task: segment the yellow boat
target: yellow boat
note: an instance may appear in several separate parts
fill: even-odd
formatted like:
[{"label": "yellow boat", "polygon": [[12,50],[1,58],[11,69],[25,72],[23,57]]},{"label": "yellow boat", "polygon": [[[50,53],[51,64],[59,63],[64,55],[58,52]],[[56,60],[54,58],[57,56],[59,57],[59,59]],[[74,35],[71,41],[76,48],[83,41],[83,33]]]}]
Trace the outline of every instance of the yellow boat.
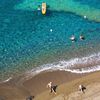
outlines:
[{"label": "yellow boat", "polygon": [[46,3],[42,3],[42,14],[46,14]]}]

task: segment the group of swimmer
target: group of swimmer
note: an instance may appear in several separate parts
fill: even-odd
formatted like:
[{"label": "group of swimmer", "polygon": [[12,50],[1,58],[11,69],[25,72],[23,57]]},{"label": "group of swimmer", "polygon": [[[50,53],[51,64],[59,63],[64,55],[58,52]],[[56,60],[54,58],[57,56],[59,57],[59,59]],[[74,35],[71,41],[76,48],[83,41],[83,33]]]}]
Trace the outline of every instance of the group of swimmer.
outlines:
[{"label": "group of swimmer", "polygon": [[[74,42],[76,41],[76,38],[73,34],[70,38],[71,41]],[[79,40],[84,40],[86,38],[81,34],[79,38],[81,39]]]}]

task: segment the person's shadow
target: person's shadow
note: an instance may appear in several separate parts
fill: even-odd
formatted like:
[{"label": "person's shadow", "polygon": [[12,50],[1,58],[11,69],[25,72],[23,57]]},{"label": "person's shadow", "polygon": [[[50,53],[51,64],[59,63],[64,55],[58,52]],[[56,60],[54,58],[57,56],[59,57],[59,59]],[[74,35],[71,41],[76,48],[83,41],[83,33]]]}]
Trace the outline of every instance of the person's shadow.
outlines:
[{"label": "person's shadow", "polygon": [[25,99],[27,100],[33,100],[35,96],[30,96]]},{"label": "person's shadow", "polygon": [[51,92],[52,93],[53,91],[56,95],[56,92],[58,85],[54,85],[53,87],[52,85]]},{"label": "person's shadow", "polygon": [[82,92],[85,93],[86,87],[84,86],[82,86]]},{"label": "person's shadow", "polygon": [[55,85],[54,88],[55,92],[56,92],[58,85]]}]

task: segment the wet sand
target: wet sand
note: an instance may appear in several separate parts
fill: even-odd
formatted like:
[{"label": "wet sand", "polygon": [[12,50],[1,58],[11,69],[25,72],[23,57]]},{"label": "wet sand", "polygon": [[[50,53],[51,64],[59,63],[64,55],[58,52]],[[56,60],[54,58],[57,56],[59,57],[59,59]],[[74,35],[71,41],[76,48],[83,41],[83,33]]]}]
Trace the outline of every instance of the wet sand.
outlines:
[{"label": "wet sand", "polygon": [[44,91],[45,91],[49,90],[46,87],[47,83],[51,81],[52,81],[54,85],[58,85],[58,88],[61,84],[69,82],[78,78],[80,78],[85,75],[79,74],[75,74],[63,71],[54,71],[52,72],[43,72],[35,76],[28,80],[26,80],[23,84],[21,80],[20,82],[20,77],[15,79],[13,79],[10,81],[9,82],[0,84],[0,99],[9,100],[25,100],[27,96],[34,95],[35,97],[35,98]]},{"label": "wet sand", "polygon": [[[92,97],[92,100],[99,100],[100,88],[100,82],[99,78],[100,74],[100,71],[87,74],[76,74],[63,71],[55,71],[51,72],[44,72],[37,75],[28,80],[27,80],[22,83],[22,80],[21,82],[20,77],[15,79],[13,79],[10,81],[9,82],[0,84],[0,100],[25,100],[27,96],[33,95],[35,97],[34,100],[90,100]],[[47,83],[49,82],[52,81],[54,85],[58,85],[57,90],[57,94],[50,93],[50,90],[46,88]],[[87,87],[86,88],[85,94],[81,94],[78,90],[78,86],[81,84],[82,84]]]},{"label": "wet sand", "polygon": [[[76,79],[67,83],[62,84],[58,87],[56,96],[55,94],[53,94],[49,93],[49,91],[45,91],[37,96],[34,100],[100,100],[100,81],[99,79],[100,75],[100,71],[92,73],[91,73],[78,79]],[[84,85],[86,88],[85,93],[80,92],[78,89],[78,87],[80,84]]]}]

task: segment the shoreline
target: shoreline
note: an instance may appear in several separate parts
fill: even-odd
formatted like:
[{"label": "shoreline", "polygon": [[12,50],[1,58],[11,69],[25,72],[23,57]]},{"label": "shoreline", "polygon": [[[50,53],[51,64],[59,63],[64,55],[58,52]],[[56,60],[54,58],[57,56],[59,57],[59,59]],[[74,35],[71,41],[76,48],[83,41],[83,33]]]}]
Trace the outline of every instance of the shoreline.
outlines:
[{"label": "shoreline", "polygon": [[[77,74],[73,73],[64,71],[50,71],[52,72],[48,71],[50,72],[42,72],[37,75],[36,75],[30,79],[23,82],[22,83],[21,77],[15,78],[16,79],[12,79],[8,82],[4,83],[1,84],[0,82],[0,99],[3,99],[1,98],[8,100],[24,100],[29,96],[31,95],[35,97],[34,100],[58,100],[54,98],[58,97],[61,93],[61,96],[63,93],[66,97],[67,96],[74,92],[75,91],[77,91],[77,87],[81,84],[84,84],[87,88],[88,86],[89,85],[94,84],[93,86],[96,84],[94,83],[98,83],[99,81],[98,79],[100,75],[100,71],[92,72],[93,73]],[[53,85],[58,85],[57,91],[57,95],[56,95],[51,94],[50,96],[49,89],[46,88],[47,83],[49,82],[52,81],[53,83]],[[81,100],[79,99],[78,99],[76,100]],[[62,98],[61,100],[63,100]]]},{"label": "shoreline", "polygon": [[[65,71],[61,71],[57,70],[58,71],[47,71],[49,72],[45,71],[40,73],[36,75],[30,79],[24,82],[23,84],[26,88],[30,88],[30,92],[31,90],[33,93],[33,90],[35,95],[36,94],[37,96],[37,94],[42,92],[43,91],[47,90],[47,88],[46,87],[48,82],[52,81],[54,85],[61,85],[61,84],[69,82],[78,78],[80,78],[86,75],[87,74],[81,74],[73,73]],[[36,90],[34,90],[34,86],[36,88],[35,86],[37,86],[37,88]],[[41,84],[41,88],[40,86]]]},{"label": "shoreline", "polygon": [[[82,77],[71,81],[67,83],[62,84],[58,87],[57,91],[57,95],[53,94],[50,94],[48,90],[43,92],[37,96],[34,100],[74,100],[72,99],[77,100],[92,100],[90,99],[95,100],[99,100],[100,98],[100,82],[99,78],[100,74],[100,71],[96,71],[98,72],[94,72],[86,75]],[[82,92],[78,91],[78,87],[81,83],[82,84],[86,87],[85,93],[80,93]]]},{"label": "shoreline", "polygon": [[69,82],[76,79],[80,78],[86,75],[87,74],[76,74],[64,71],[54,71],[52,72],[43,72],[35,76],[28,80],[26,80],[23,84],[21,79],[20,81],[20,78],[22,77],[14,78],[16,79],[11,79],[11,80],[5,83],[0,83],[0,97],[2,96],[4,98],[8,100],[25,100],[26,97],[32,95],[36,96],[38,95],[44,91],[49,90],[46,87],[47,83],[51,81],[55,84],[59,85],[58,86],[64,83]]},{"label": "shoreline", "polygon": [[[58,70],[63,71],[74,73],[81,73],[79,74],[84,73],[88,73],[98,71],[100,70],[100,65],[99,67],[100,63],[100,52],[96,52],[98,53],[94,53],[86,56],[80,57],[76,57],[71,59],[65,60],[67,59],[58,61],[47,63],[48,64],[43,64],[38,67],[34,67],[31,69],[28,70],[24,69],[27,71],[21,72],[22,71],[21,69],[19,73],[15,72],[14,71],[14,76],[13,74],[9,75],[11,74],[5,74],[3,75],[7,75],[10,76],[6,78],[6,77],[3,78],[5,79],[1,78],[0,83],[4,83],[7,82],[12,79],[18,76],[23,76],[21,77],[26,76],[24,77],[28,78],[32,77],[42,72],[47,71],[54,71]],[[1,76],[2,77],[3,73]]]}]

